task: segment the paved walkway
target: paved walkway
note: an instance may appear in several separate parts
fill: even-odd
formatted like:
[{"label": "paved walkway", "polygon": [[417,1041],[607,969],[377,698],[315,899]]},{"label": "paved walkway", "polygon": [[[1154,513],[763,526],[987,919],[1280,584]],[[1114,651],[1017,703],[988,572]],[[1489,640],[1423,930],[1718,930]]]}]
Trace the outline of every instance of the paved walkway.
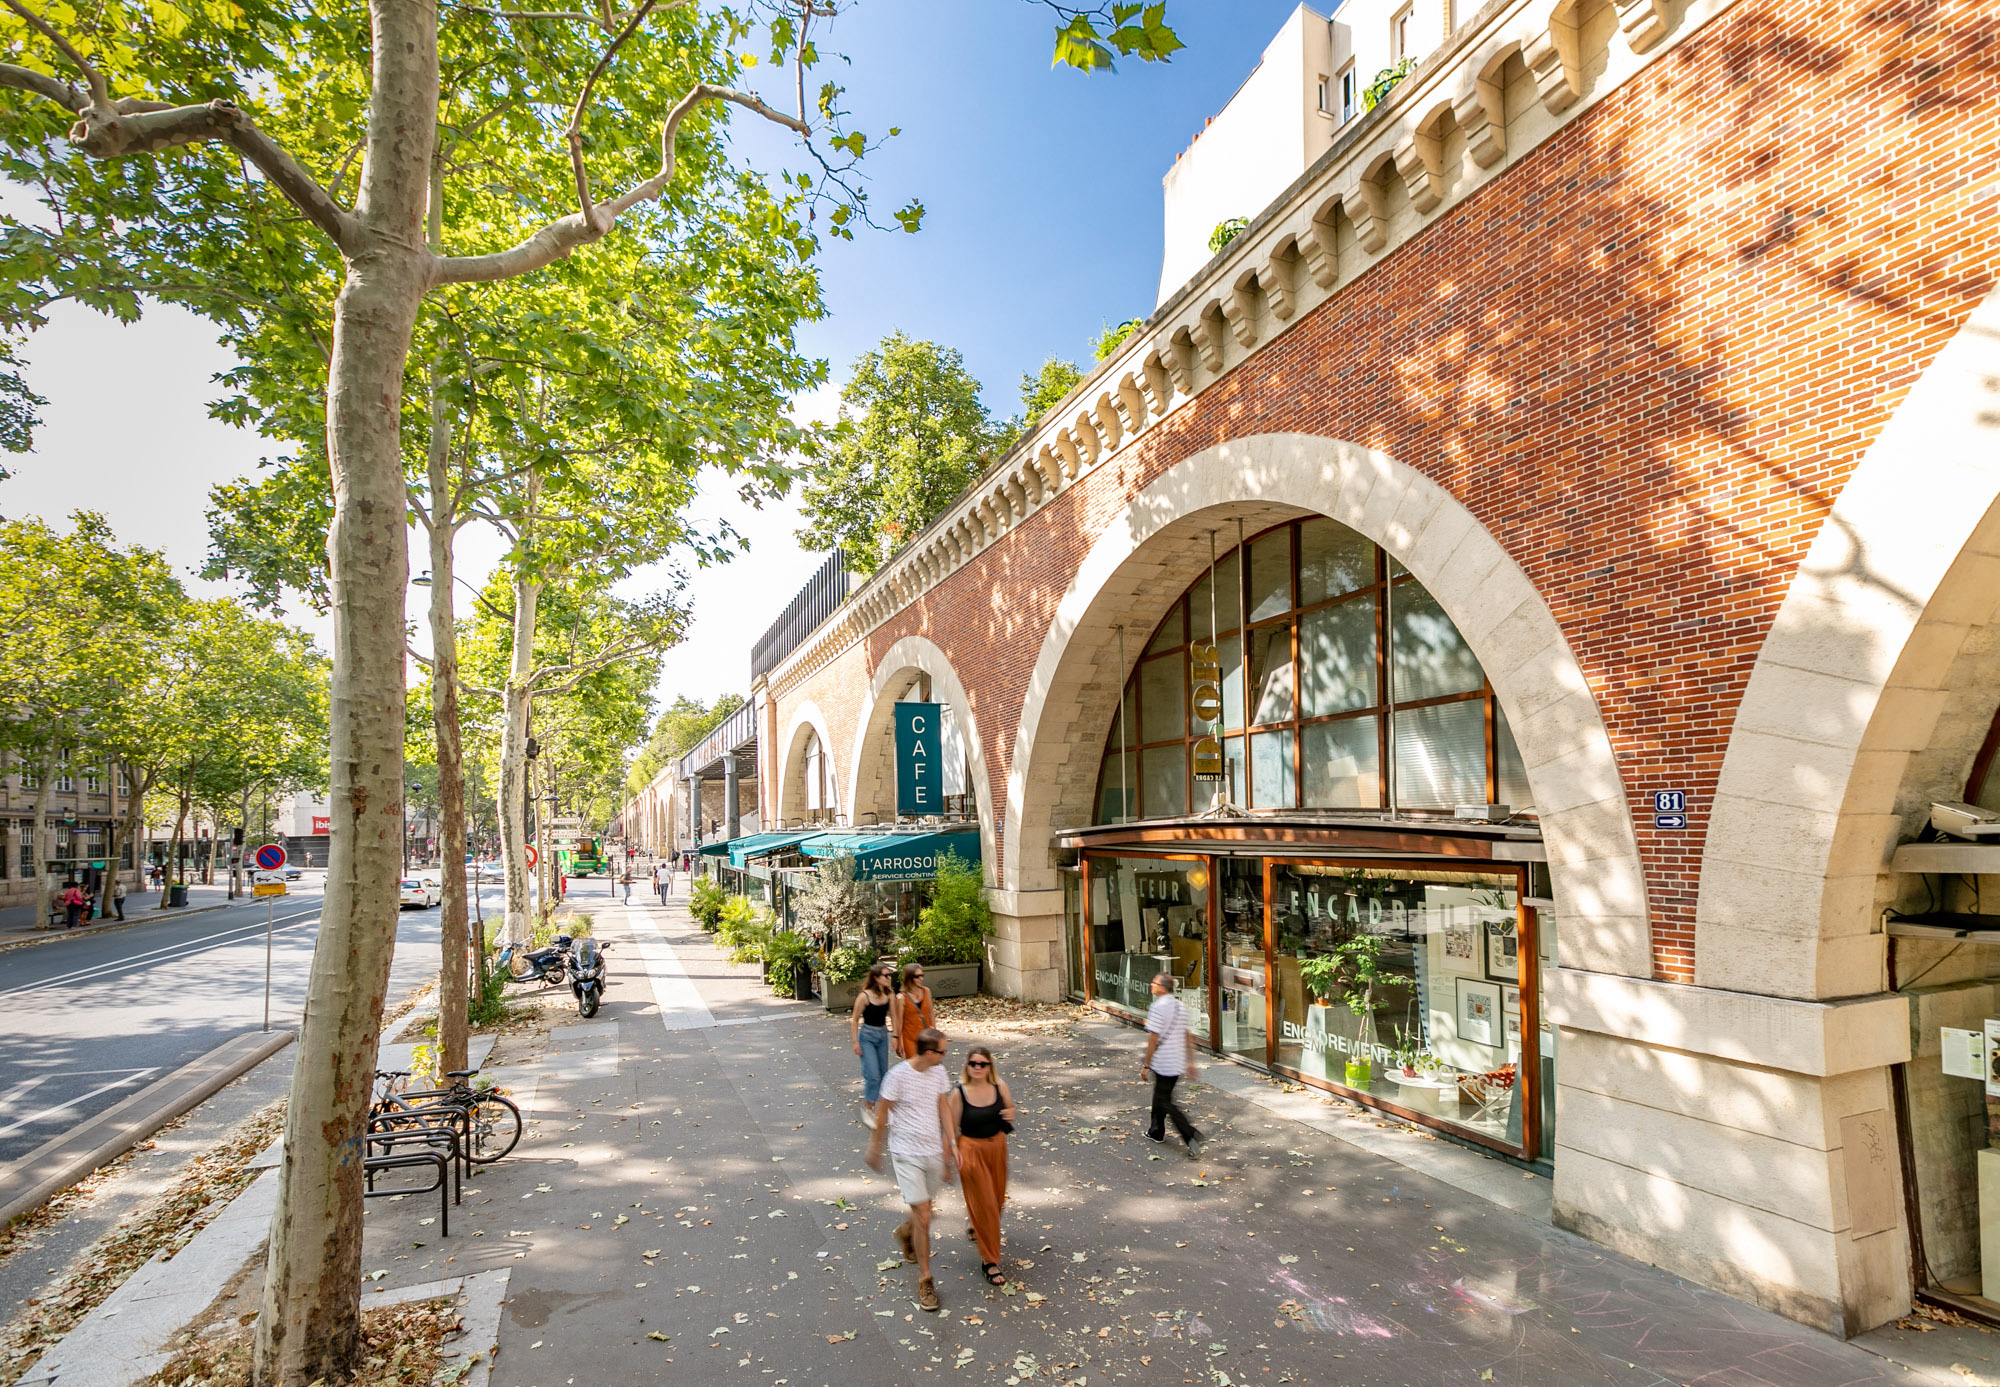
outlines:
[{"label": "paved walkway", "polygon": [[157,907],[160,892],[151,886],[134,891],[129,888],[125,904],[126,919],[95,919],[73,931],[41,929],[37,927],[34,904],[0,908],[0,945],[26,940],[39,940],[77,934],[89,930],[122,929],[137,923],[181,917],[200,910],[217,908],[228,903],[227,883],[211,886],[190,885],[188,906],[176,908]]},{"label": "paved walkway", "polygon": [[[381,1291],[479,1270],[511,1269],[495,1384],[683,1380],[791,1386],[939,1381],[1190,1384],[1496,1382],[1797,1384],[1983,1382],[1985,1375],[1923,1375],[1552,1229],[1527,1198],[1511,1209],[1320,1129],[1288,1119],[1228,1072],[1194,1094],[1192,1112],[1216,1140],[1200,1164],[1148,1145],[1132,1033],[1095,1024],[983,1025],[1022,1108],[1005,1229],[1011,1294],[984,1285],[954,1192],[942,1200],[937,1275],[947,1313],[933,1318],[914,1308],[914,1269],[900,1266],[890,1232],[901,1215],[891,1183],[863,1167],[857,1072],[843,1022],[811,1006],[774,1000],[749,970],[721,959],[675,903],[597,912],[617,979],[597,1020],[558,1028],[540,1059],[503,1075],[530,1111],[530,1131],[515,1155],[480,1173],[441,1238],[432,1199],[372,1202],[364,1261]],[[1487,1161],[1488,1172],[1527,1185],[1526,1173]]]}]

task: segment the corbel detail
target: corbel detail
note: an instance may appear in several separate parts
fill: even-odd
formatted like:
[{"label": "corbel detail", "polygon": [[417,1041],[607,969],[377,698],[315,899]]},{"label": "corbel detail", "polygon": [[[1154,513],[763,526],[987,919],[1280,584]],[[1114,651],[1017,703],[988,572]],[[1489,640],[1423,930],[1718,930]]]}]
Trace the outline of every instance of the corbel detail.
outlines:
[{"label": "corbel detail", "polygon": [[1573,104],[1581,94],[1582,81],[1578,34],[1573,15],[1560,9],[1551,18],[1547,28],[1535,36],[1523,49],[1523,59],[1535,82],[1540,99],[1551,114],[1558,114]]},{"label": "corbel detail", "polygon": [[1179,394],[1190,397],[1194,395],[1193,359],[1195,350],[1192,333],[1188,327],[1182,326],[1175,330],[1162,356],[1174,388]]},{"label": "corbel detail", "polygon": [[1621,28],[1633,53],[1644,53],[1658,43],[1667,33],[1668,21],[1661,0],[1619,0],[1617,5]]},{"label": "corbel detail", "polygon": [[1258,340],[1256,317],[1256,283],[1255,272],[1246,272],[1220,301],[1220,310],[1240,345],[1247,349],[1255,348]]},{"label": "corbel detail", "polygon": [[1331,290],[1338,278],[1338,267],[1335,225],[1330,207],[1312,219],[1307,228],[1297,239],[1298,249],[1313,280],[1323,290]]},{"label": "corbel detail", "polygon": [[1420,131],[1396,149],[1394,156],[1396,167],[1407,188],[1412,205],[1420,214],[1428,214],[1441,203],[1443,195],[1442,160],[1436,137]]},{"label": "corbel detail", "polygon": [[1382,213],[1381,190],[1374,180],[1363,178],[1354,189],[1342,195],[1342,206],[1355,229],[1357,240],[1364,250],[1371,254],[1381,251],[1387,242],[1387,225]]},{"label": "corbel detail", "polygon": [[1074,438],[1085,468],[1094,466],[1103,452],[1100,437],[1088,409],[1078,413],[1072,422],[1069,431]]},{"label": "corbel detail", "polygon": [[1127,373],[1119,379],[1117,390],[1119,402],[1125,414],[1130,431],[1135,435],[1144,430],[1150,421],[1149,410],[1142,390],[1131,373]]},{"label": "corbel detail", "polygon": [[1189,328],[1190,339],[1198,353],[1203,366],[1212,373],[1219,373],[1223,370],[1224,352],[1220,325],[1223,315],[1219,300],[1211,300],[1201,311],[1195,322]]},{"label": "corbel detail", "polygon": [[1063,462],[1065,476],[1067,480],[1073,481],[1079,476],[1085,465],[1075,442],[1068,430],[1061,430],[1057,433],[1054,446]]},{"label": "corbel detail", "polygon": [[1281,322],[1291,320],[1297,309],[1294,286],[1298,256],[1296,251],[1282,251],[1273,254],[1257,274],[1258,283],[1263,290],[1273,316]]},{"label": "corbel detail", "polygon": [[1163,348],[1149,352],[1141,361],[1141,378],[1150,400],[1151,413],[1156,417],[1164,418],[1171,407],[1175,383],[1169,372],[1168,360],[1177,352],[1173,344],[1169,343]]},{"label": "corbel detail", "polygon": [[1479,168],[1491,168],[1505,156],[1506,147],[1504,103],[1499,83],[1480,78],[1475,80],[1473,90],[1459,97],[1453,104],[1454,118],[1466,138],[1468,154]]},{"label": "corbel detail", "polygon": [[1124,429],[1117,406],[1109,392],[1100,393],[1094,406],[1096,424],[1103,437],[1105,452],[1115,452],[1123,443]]}]

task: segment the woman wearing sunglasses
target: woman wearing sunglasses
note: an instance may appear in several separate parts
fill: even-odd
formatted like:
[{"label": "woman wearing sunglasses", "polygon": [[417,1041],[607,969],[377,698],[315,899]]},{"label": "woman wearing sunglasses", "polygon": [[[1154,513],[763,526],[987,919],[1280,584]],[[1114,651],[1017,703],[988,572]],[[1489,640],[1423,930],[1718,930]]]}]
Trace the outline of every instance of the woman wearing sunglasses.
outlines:
[{"label": "woman wearing sunglasses", "polygon": [[1007,1135],[1012,1132],[1015,1110],[1009,1089],[998,1077],[992,1053],[984,1044],[971,1047],[962,1069],[961,1082],[950,1094],[950,1111],[957,1137],[957,1153],[961,1186],[984,1275],[991,1285],[1006,1284],[1001,1268],[1000,1219],[1006,1196],[1008,1169]]},{"label": "woman wearing sunglasses", "polygon": [[902,969],[900,989],[897,996],[896,1052],[902,1059],[914,1059],[916,1052],[915,1037],[923,1031],[936,1026],[934,997],[924,980],[924,971],[921,964],[911,963]]}]

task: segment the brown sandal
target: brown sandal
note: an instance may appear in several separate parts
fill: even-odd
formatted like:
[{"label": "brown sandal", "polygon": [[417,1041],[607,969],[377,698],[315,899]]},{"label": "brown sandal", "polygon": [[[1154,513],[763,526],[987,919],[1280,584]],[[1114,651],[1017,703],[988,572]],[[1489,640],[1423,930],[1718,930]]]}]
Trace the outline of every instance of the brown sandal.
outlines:
[{"label": "brown sandal", "polygon": [[927,1277],[920,1280],[917,1303],[920,1308],[928,1312],[936,1312],[942,1307],[932,1278]]}]

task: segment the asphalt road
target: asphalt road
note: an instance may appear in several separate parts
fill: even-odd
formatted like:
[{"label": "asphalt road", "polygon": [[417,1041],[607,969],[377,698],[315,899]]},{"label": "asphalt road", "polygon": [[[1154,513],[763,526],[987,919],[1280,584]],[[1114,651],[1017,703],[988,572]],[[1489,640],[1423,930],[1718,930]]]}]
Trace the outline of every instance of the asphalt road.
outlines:
[{"label": "asphalt road", "polygon": [[[11,1161],[228,1039],[264,1025],[266,902],[248,900],[228,908],[117,931],[94,932],[0,953],[0,1162]],[[323,872],[311,871],[276,903],[271,940],[271,1026],[296,1027],[302,1010],[319,917]],[[402,911],[389,993],[392,1002],[436,974],[439,912],[434,908]],[[502,904],[498,889],[487,885],[483,898],[488,911]]]}]

